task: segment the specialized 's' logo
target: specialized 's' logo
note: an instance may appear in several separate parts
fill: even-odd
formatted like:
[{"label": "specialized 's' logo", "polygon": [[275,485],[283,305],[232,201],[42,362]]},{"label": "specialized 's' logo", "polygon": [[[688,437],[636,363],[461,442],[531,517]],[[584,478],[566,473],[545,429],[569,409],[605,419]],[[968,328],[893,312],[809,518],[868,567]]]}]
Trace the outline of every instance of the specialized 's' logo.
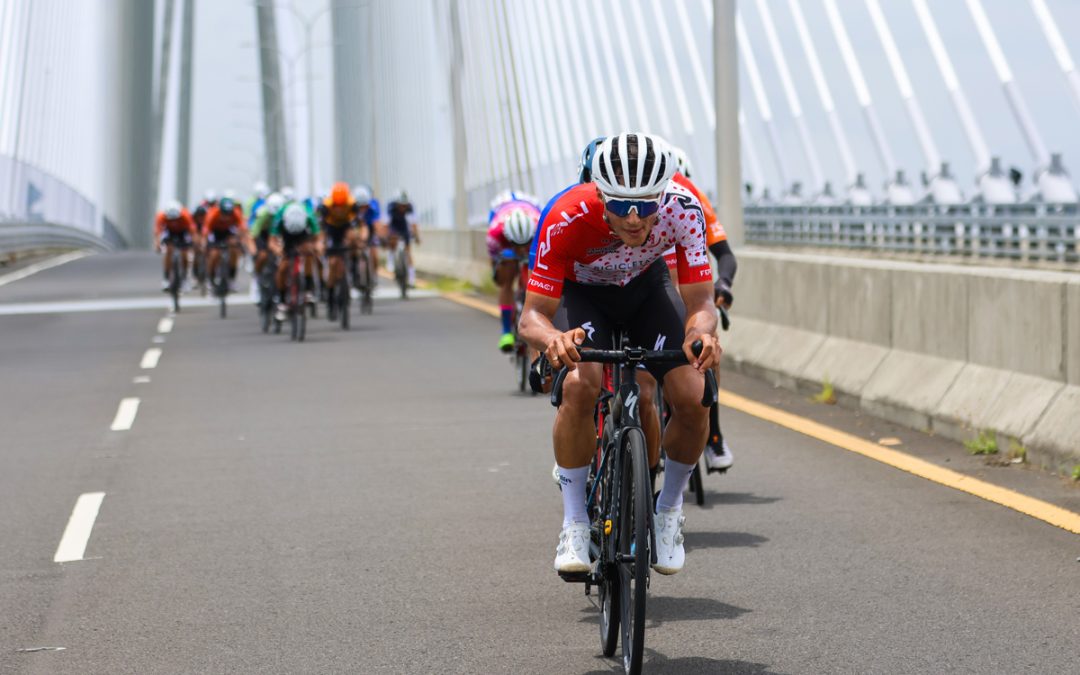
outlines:
[{"label": "specialized 's' logo", "polygon": [[625,402],[626,407],[632,417],[637,417],[636,407],[638,403],[638,396],[635,392],[631,391],[628,396]]},{"label": "specialized 's' logo", "polygon": [[666,342],[666,335],[660,334],[657,338],[655,343],[654,350],[658,351],[663,349]]},{"label": "specialized 's' logo", "polygon": [[593,339],[594,331],[595,333],[595,328],[590,321],[585,323],[581,325],[581,328],[587,332],[587,336],[590,341]]}]

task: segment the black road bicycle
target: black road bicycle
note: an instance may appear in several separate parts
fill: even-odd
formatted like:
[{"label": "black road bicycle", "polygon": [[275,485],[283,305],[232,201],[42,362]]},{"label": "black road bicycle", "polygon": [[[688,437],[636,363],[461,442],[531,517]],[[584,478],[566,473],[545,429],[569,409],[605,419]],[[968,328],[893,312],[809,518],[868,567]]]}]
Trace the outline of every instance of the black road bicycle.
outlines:
[{"label": "black road bicycle", "polygon": [[[645,615],[650,566],[655,560],[655,535],[653,527],[653,500],[645,437],[640,425],[639,408],[640,389],[636,382],[637,365],[652,363],[687,363],[686,355],[681,350],[647,350],[630,346],[621,331],[617,331],[615,342],[620,348],[612,350],[582,350],[581,362],[605,363],[604,384],[597,402],[596,419],[598,432],[596,457],[590,468],[587,505],[591,523],[590,556],[594,564],[589,572],[561,575],[565,581],[584,583],[587,596],[596,586],[599,600],[601,648],[605,656],[613,656],[621,636],[623,667],[627,674],[640,674],[644,649]],[[716,398],[716,384],[712,371],[707,371],[701,404],[708,408]],[[550,400],[556,408],[562,401],[562,390],[567,370],[563,368],[555,378]],[[702,346],[699,341],[693,346],[699,354]]]},{"label": "black road bicycle", "polygon": [[303,342],[306,334],[306,321],[307,317],[306,296],[308,292],[304,270],[304,256],[296,249],[288,252],[288,272],[286,277],[285,298],[285,303],[287,307],[287,319],[291,327],[290,335],[292,341]]},{"label": "black road bicycle", "polygon": [[186,248],[179,243],[175,242],[171,244],[171,266],[169,282],[169,291],[172,300],[174,312],[180,312],[180,297],[182,288],[183,272],[183,268],[182,264],[183,258],[186,254]]},{"label": "black road bicycle", "polygon": [[212,281],[213,295],[219,299],[219,316],[224,319],[226,316],[226,297],[229,291],[229,256],[230,244],[227,240],[222,242],[216,242],[211,245],[213,248],[218,249],[218,258],[216,267],[213,271]]},{"label": "black road bicycle", "polygon": [[272,320],[276,309],[274,301],[275,289],[274,277],[278,264],[278,257],[269,251],[265,262],[258,276],[258,284],[259,296],[258,305],[261,329],[266,334],[273,323],[278,333],[281,327]]}]

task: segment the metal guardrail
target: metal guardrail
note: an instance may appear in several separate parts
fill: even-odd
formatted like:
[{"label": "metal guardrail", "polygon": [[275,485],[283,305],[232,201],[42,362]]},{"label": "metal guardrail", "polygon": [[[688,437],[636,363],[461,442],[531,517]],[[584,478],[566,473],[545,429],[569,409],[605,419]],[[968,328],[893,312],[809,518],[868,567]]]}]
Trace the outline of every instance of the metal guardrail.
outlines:
[{"label": "metal guardrail", "polygon": [[91,233],[71,227],[41,223],[0,223],[0,259],[5,259],[12,254],[34,250],[60,248],[73,248],[103,250],[112,250],[115,245]]},{"label": "metal guardrail", "polygon": [[754,244],[797,246],[1007,259],[1022,261],[1080,262],[1080,210],[1077,205],[1022,204],[1001,206],[981,205],[940,206],[928,205],[902,206],[748,206],[743,210],[747,241]]}]

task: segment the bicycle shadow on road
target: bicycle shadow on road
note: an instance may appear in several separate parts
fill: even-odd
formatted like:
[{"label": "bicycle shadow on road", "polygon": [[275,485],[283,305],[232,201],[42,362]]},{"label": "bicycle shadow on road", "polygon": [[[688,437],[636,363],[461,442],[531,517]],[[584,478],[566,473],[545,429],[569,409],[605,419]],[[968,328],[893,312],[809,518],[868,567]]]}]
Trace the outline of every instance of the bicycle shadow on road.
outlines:
[{"label": "bicycle shadow on road", "polygon": [[647,604],[647,616],[649,628],[673,621],[734,620],[753,610],[741,608],[712,598],[696,597],[655,596],[650,595]]},{"label": "bicycle shadow on road", "polygon": [[[743,661],[714,659],[703,657],[688,657],[671,659],[656,651],[646,647],[643,670],[651,673],[689,675],[699,674],[720,675],[784,675],[770,669],[768,665]],[[610,673],[623,673],[622,663],[614,663],[609,670],[597,670],[589,671],[584,675],[606,675]],[[598,657],[610,663],[609,659]]]},{"label": "bicycle shadow on road", "polygon": [[688,552],[698,549],[744,547],[755,548],[769,541],[767,537],[745,532],[719,532],[697,531],[685,531],[684,536],[684,546]]},{"label": "bicycle shadow on road", "polygon": [[[694,505],[694,508],[708,511],[717,506],[742,505],[767,505],[780,501],[783,497],[769,497],[759,496],[753,493],[737,492],[724,492],[714,491],[706,487],[705,492],[705,502],[701,507]],[[692,503],[692,498],[688,496],[685,499],[688,504]]]}]

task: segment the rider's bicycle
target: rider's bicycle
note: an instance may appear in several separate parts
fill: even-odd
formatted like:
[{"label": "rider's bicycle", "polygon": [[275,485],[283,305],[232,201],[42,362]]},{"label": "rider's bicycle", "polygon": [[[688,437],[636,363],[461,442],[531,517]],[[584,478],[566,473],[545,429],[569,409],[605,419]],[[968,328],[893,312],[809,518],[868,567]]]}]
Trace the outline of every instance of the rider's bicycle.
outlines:
[{"label": "rider's bicycle", "polygon": [[352,266],[352,253],[347,246],[328,248],[326,252],[328,264],[331,257],[341,257],[343,261],[343,272],[335,284],[328,288],[327,305],[327,316],[330,321],[339,320],[343,330],[349,330],[349,314],[351,301],[350,292],[350,277]]},{"label": "rider's bicycle", "polygon": [[359,293],[359,305],[361,314],[368,315],[372,314],[373,308],[374,277],[368,249],[362,248],[351,256],[353,285]]},{"label": "rider's bicycle", "polygon": [[288,269],[284,297],[287,308],[286,319],[290,324],[290,332],[291,340],[301,342],[306,338],[307,302],[306,298],[308,291],[304,269],[304,254],[298,250],[294,249],[288,252]]},{"label": "rider's bicycle", "polygon": [[408,295],[408,269],[406,247],[404,239],[397,234],[390,234],[390,244],[395,281],[398,285],[401,299],[407,299]]},{"label": "rider's bicycle", "polygon": [[[624,672],[633,675],[641,671],[644,648],[645,615],[650,566],[655,560],[655,534],[653,528],[653,500],[645,437],[641,428],[638,407],[640,391],[636,381],[637,366],[652,363],[686,363],[687,357],[681,350],[647,350],[630,346],[621,331],[617,331],[614,350],[582,350],[581,362],[605,363],[604,384],[597,402],[596,417],[598,431],[596,456],[590,467],[587,504],[591,525],[590,556],[594,563],[589,573],[561,574],[565,581],[586,583],[586,595],[596,586],[599,598],[601,647],[605,656],[612,656],[621,639]],[[713,372],[707,371],[702,405],[708,407],[717,396]],[[551,394],[552,405],[561,405],[563,382],[568,371],[563,368],[556,377]],[[694,353],[700,353],[701,345],[700,341],[694,345]]]},{"label": "rider's bicycle", "polygon": [[218,259],[211,279],[214,296],[219,299],[219,314],[220,318],[226,318],[226,297],[229,292],[229,258],[230,242],[226,241],[217,241],[210,246],[218,250]]},{"label": "rider's bicycle", "polygon": [[183,258],[186,253],[185,248],[178,242],[174,242],[170,244],[171,254],[171,265],[168,289],[172,300],[174,312],[180,312],[180,297],[182,289],[183,277]]},{"label": "rider's bicycle", "polygon": [[207,293],[207,273],[206,268],[207,260],[206,247],[202,245],[195,246],[192,268],[192,273],[199,290],[201,296],[205,297]]},{"label": "rider's bicycle", "polygon": [[272,325],[275,325],[276,331],[280,333],[280,325],[273,321],[275,310],[274,296],[275,292],[274,273],[278,265],[278,260],[276,255],[268,250],[266,259],[258,276],[258,288],[259,294],[258,307],[261,327],[263,332],[267,333]]}]

